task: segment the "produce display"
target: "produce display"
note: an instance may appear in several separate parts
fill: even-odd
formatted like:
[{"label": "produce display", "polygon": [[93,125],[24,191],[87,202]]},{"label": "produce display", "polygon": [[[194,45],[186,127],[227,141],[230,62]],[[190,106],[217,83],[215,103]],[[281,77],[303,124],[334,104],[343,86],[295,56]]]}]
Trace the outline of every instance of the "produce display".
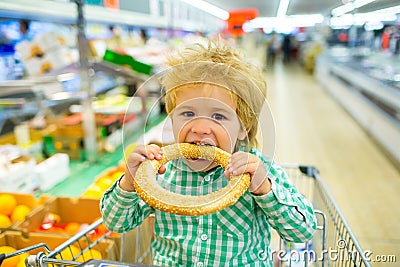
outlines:
[{"label": "produce display", "polygon": [[[117,246],[115,242],[110,239],[106,240],[101,240],[97,239],[93,240],[87,240],[86,237],[78,240],[74,243],[70,242],[69,237],[65,235],[37,233],[30,233],[28,236],[17,231],[8,231],[0,234],[0,254],[4,254],[8,255],[25,248],[28,251],[21,254],[14,255],[4,260],[1,266],[4,267],[24,267],[26,258],[31,255],[36,255],[40,252],[49,253],[44,247],[36,246],[41,243],[45,243],[48,248],[52,251],[64,244],[68,244],[68,247],[59,251],[59,254],[55,255],[55,259],[76,261],[77,262],[84,262],[93,259],[97,259],[118,260],[118,256],[115,252],[117,251]],[[35,245],[35,249],[31,247]]]},{"label": "produce display", "polygon": [[[25,265],[25,260],[29,255],[28,253],[24,253],[13,257],[8,258],[3,261],[1,265],[3,267],[24,267]],[[17,249],[11,246],[3,245],[4,246],[0,246],[0,254],[9,254],[14,252],[18,250]]]},{"label": "produce display", "polygon": [[100,199],[105,191],[106,190],[117,180],[119,179],[124,172],[124,168],[120,166],[116,166],[108,169],[99,175],[89,187],[82,193],[81,197],[83,198],[87,198]]},{"label": "produce display", "polygon": [[77,49],[73,47],[77,40],[71,39],[71,35],[66,34],[62,35],[54,32],[47,32],[37,36],[31,41],[23,41],[17,44],[15,48],[21,56],[21,59],[27,71],[29,76],[39,76],[44,74],[49,71],[56,70],[78,61],[78,53]]},{"label": "produce display", "polygon": [[[61,218],[58,214],[52,213],[48,213],[44,218],[42,224],[34,231],[39,232],[50,233],[61,234],[74,235],[81,231],[83,231],[92,223],[101,218],[99,217],[91,222],[85,223],[76,222],[72,221],[68,222],[61,222]],[[101,236],[108,232],[107,228],[102,223],[101,225],[94,230],[94,231],[89,233],[89,237],[94,238],[98,236]],[[116,235],[118,234],[112,233]]]},{"label": "produce display", "polygon": [[9,228],[14,227],[25,221],[27,216],[34,210],[41,207],[48,199],[48,196],[42,196],[41,198],[37,199],[32,196],[28,194],[22,194],[12,193],[0,192],[0,231]]}]

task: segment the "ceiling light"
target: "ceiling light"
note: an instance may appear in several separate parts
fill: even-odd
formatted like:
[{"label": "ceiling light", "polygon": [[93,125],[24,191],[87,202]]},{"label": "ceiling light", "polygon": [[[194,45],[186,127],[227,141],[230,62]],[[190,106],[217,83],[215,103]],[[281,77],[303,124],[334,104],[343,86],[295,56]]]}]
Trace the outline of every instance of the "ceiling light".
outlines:
[{"label": "ceiling light", "polygon": [[274,32],[275,31],[278,33],[285,34],[289,34],[295,31],[296,27],[290,26],[292,25],[282,24],[278,24],[280,25],[276,25],[278,26],[274,28]]},{"label": "ceiling light", "polygon": [[210,14],[222,20],[227,20],[229,17],[229,12],[211,4],[205,1],[201,0],[194,1],[190,0],[181,0],[181,1],[190,5],[201,10]]},{"label": "ceiling light", "polygon": [[356,25],[360,26],[365,24],[366,23],[374,23],[386,21],[394,21],[398,18],[395,14],[391,13],[384,13],[375,11],[375,12],[362,13],[350,14],[346,14],[342,16],[338,17],[332,17],[330,20],[330,26],[333,28],[338,28],[342,27],[347,28],[351,26],[352,25]]},{"label": "ceiling light", "polygon": [[338,17],[332,17],[330,20],[330,27],[334,29],[346,29],[350,28],[353,23],[353,16],[350,14],[345,14],[345,15]]},{"label": "ceiling light", "polygon": [[383,28],[384,26],[384,24],[383,23],[379,21],[380,22],[369,22],[364,25],[364,29],[367,31],[379,30]]},{"label": "ceiling light", "polygon": [[246,29],[253,28],[276,28],[283,24],[287,25],[291,27],[310,27],[315,25],[315,24],[323,22],[324,17],[320,14],[310,14],[308,15],[297,15],[281,17],[258,17],[246,23]]},{"label": "ceiling light", "polygon": [[387,8],[381,9],[371,12],[372,13],[385,13],[396,14],[400,13],[400,5],[396,5],[398,6],[395,6]]},{"label": "ceiling light", "polygon": [[286,15],[290,0],[280,0],[280,1],[277,13],[277,17],[282,17]]},{"label": "ceiling light", "polygon": [[356,9],[366,5],[375,1],[377,0],[356,0],[343,5],[338,7],[332,10],[331,13],[334,16],[340,16],[344,14],[348,13]]}]

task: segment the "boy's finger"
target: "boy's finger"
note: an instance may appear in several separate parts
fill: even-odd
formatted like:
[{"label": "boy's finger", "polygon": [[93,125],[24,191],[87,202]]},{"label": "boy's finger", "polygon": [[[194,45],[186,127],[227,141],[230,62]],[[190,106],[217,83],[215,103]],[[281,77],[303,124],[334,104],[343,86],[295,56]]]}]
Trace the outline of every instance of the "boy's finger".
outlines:
[{"label": "boy's finger", "polygon": [[133,152],[131,154],[135,153],[140,154],[144,156],[146,156],[146,147],[143,145],[137,145]]},{"label": "boy's finger", "polygon": [[143,155],[138,153],[131,153],[128,157],[127,164],[129,165],[131,164],[135,166],[139,164],[138,163],[142,162],[147,158]]},{"label": "boy's finger", "polygon": [[166,172],[166,168],[163,164],[159,169],[158,172],[160,174],[164,174]]},{"label": "boy's finger", "polygon": [[162,158],[162,151],[160,147],[156,145],[152,144],[146,146],[146,153],[148,158],[151,159],[158,159],[158,160]]},{"label": "boy's finger", "polygon": [[246,163],[232,168],[228,170],[231,171],[233,175],[239,175],[245,173],[249,173],[253,174],[256,170],[258,165],[256,162],[249,162],[251,163]]}]

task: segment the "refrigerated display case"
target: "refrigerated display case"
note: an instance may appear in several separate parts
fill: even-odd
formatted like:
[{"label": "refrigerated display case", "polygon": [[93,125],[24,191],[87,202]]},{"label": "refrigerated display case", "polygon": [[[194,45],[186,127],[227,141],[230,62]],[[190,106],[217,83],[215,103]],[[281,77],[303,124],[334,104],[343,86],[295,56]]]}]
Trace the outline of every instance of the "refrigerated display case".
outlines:
[{"label": "refrigerated display case", "polygon": [[389,157],[400,163],[400,63],[398,55],[386,53],[372,53],[368,50],[359,48],[351,49],[340,47],[336,47],[328,50],[317,59],[317,65],[315,75],[320,84],[342,105],[367,132],[377,140],[388,153]]}]

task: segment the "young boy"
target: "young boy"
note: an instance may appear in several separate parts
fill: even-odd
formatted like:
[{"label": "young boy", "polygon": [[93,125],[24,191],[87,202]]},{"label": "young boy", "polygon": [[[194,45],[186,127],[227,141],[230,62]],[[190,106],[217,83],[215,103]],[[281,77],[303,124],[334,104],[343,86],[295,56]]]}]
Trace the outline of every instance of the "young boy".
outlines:
[{"label": "young boy", "polygon": [[170,58],[168,62],[171,67],[162,75],[162,83],[166,91],[165,98],[167,112],[171,119],[174,138],[177,143],[191,143],[215,146],[232,154],[227,170],[205,160],[181,159],[173,160],[161,167],[157,178],[159,183],[165,188],[176,193],[191,195],[205,195],[226,186],[230,175],[249,173],[251,177],[250,187],[235,204],[215,213],[202,216],[183,216],[166,213],[149,207],[136,193],[133,184],[138,166],[146,159],[162,159],[161,147],[153,144],[137,146],[127,159],[127,172],[104,195],[101,201],[101,209],[105,224],[111,231],[126,232],[140,225],[151,213],[155,213],[154,239],[152,243],[154,265],[167,266],[272,266],[273,262],[270,246],[271,226],[287,241],[302,242],[311,239],[316,228],[316,222],[311,204],[294,187],[281,167],[263,155],[257,148],[258,117],[265,100],[266,86],[262,72],[244,59],[241,55],[229,48],[218,44],[210,44],[206,47],[199,44],[174,57]]}]

